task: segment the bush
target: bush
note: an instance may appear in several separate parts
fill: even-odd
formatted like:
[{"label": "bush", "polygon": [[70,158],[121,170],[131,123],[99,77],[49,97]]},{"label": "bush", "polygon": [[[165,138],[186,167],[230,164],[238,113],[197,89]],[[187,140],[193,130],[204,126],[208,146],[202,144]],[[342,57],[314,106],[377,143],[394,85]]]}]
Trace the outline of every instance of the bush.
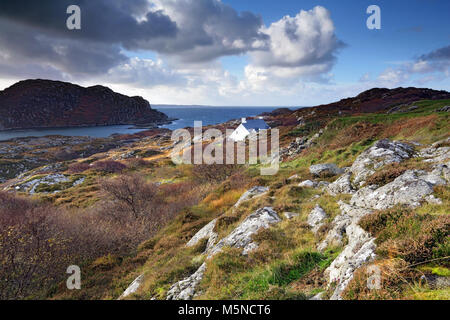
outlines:
[{"label": "bush", "polygon": [[106,160],[104,161],[100,161],[96,162],[91,166],[94,170],[102,172],[111,174],[116,173],[120,173],[127,169],[127,166],[117,161],[110,160]]},{"label": "bush", "polygon": [[82,173],[90,169],[91,167],[88,163],[84,162],[81,163],[77,162],[79,163],[75,163],[71,165],[70,164],[68,171],[73,174],[77,174]]},{"label": "bush", "polygon": [[161,199],[157,197],[157,186],[153,184],[148,183],[138,175],[122,175],[113,179],[99,181],[101,188],[107,195],[111,196],[116,204],[118,204],[118,208],[108,214],[117,220],[121,220],[126,213],[132,213],[135,219],[157,213],[154,205],[155,201],[160,203]]},{"label": "bush", "polygon": [[194,179],[202,183],[219,183],[224,181],[234,174],[240,170],[241,166],[237,165],[221,165],[217,164],[209,165],[204,164],[202,165],[194,165],[192,171]]},{"label": "bush", "polygon": [[366,183],[366,185],[377,185],[382,186],[387,184],[393,181],[407,171],[409,169],[404,166],[400,164],[396,163],[392,164],[390,164],[385,166],[382,170],[375,172],[374,174],[367,178]]},{"label": "bush", "polygon": [[376,237],[378,246],[377,253],[384,257],[397,257],[402,259],[411,264],[423,262],[435,258],[444,257],[448,249],[448,239],[450,227],[450,216],[441,216],[419,215],[410,209],[406,209],[401,207],[391,209],[377,212],[362,219],[360,225],[366,230]]}]

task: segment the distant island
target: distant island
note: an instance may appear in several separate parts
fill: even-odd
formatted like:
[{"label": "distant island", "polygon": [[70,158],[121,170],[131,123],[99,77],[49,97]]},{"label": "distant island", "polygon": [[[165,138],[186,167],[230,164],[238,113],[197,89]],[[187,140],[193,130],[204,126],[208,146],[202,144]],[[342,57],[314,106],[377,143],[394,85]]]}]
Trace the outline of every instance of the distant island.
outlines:
[{"label": "distant island", "polygon": [[141,127],[154,127],[171,122],[168,116],[159,111],[152,109],[150,103],[141,97],[130,97],[117,93],[106,87],[102,86],[84,87],[66,82],[36,79],[21,81],[0,92],[0,130],[49,128],[121,125],[135,125]]}]

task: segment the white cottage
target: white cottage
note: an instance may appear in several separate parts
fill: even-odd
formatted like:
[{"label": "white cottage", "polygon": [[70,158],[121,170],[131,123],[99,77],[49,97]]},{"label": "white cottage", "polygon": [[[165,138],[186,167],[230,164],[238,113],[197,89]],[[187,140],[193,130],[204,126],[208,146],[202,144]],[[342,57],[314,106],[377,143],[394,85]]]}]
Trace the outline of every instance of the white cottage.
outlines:
[{"label": "white cottage", "polygon": [[263,119],[251,120],[246,120],[246,118],[242,118],[242,122],[240,126],[230,135],[229,139],[230,139],[236,142],[240,141],[244,141],[249,135],[253,133],[257,133],[262,130],[266,130],[270,129],[270,127]]}]

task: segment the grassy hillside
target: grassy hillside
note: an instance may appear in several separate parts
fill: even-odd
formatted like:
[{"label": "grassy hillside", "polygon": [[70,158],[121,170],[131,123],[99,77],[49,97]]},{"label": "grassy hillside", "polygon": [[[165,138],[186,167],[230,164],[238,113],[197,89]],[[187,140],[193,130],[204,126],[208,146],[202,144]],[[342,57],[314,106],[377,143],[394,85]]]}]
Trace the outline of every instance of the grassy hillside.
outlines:
[{"label": "grassy hillside", "polygon": [[[196,232],[213,219],[219,218],[216,230],[220,237],[226,235],[256,209],[267,206],[273,207],[277,212],[296,212],[300,215],[292,220],[285,219],[279,225],[260,232],[254,239],[260,246],[246,258],[236,249],[227,249],[207,262],[208,268],[201,285],[201,294],[197,299],[304,299],[326,289],[323,272],[340,252],[341,248],[336,247],[319,254],[315,246],[323,237],[328,228],[324,226],[316,236],[309,229],[306,222],[308,213],[318,204],[329,214],[328,224],[339,214],[338,201],[349,199],[346,195],[333,197],[318,189],[309,189],[296,186],[298,182],[311,178],[308,168],[311,164],[324,163],[335,163],[341,167],[350,166],[359,154],[378,140],[385,138],[427,144],[449,137],[449,114],[434,112],[440,107],[450,104],[449,100],[439,101],[423,101],[413,104],[420,107],[412,112],[393,114],[367,114],[330,119],[316,145],[297,156],[282,163],[280,171],[276,176],[259,176],[257,166],[239,168],[236,173],[225,181],[211,185],[210,193],[196,205],[187,208],[155,236],[141,244],[135,252],[124,259],[112,259],[108,255],[90,265],[86,274],[88,284],[80,294],[65,291],[61,288],[52,298],[117,298],[130,283],[140,274],[145,274],[145,281],[133,299],[163,299],[172,284],[190,275],[205,261],[204,250],[206,243],[202,242],[194,248],[186,249],[185,244]],[[424,271],[436,274],[448,274],[448,260],[442,259],[407,268],[414,258],[404,259],[402,245],[408,246],[409,255],[420,254],[422,237],[429,232],[429,225],[434,223],[448,228],[449,186],[436,190],[443,204],[427,205],[414,211],[401,208],[380,212],[362,222],[365,228],[378,235],[381,252],[376,263],[386,267],[392,275],[387,289],[380,293],[366,292],[356,276],[345,295],[348,299],[371,298],[413,298],[421,299],[450,298],[448,289],[431,289],[420,284],[420,276]],[[270,194],[244,204],[236,211],[231,208],[246,189],[255,185],[270,186]],[[416,168],[425,169],[423,163],[414,158],[402,164],[402,168],[388,167],[375,174],[371,179],[389,179],[390,174],[399,176],[397,171]],[[443,236],[434,244],[432,257],[448,257],[448,237]],[[176,178],[187,181],[194,179],[189,168],[183,168],[184,173]],[[396,223],[405,223],[406,230],[394,228]],[[148,176],[150,180],[158,175],[157,170]],[[101,262],[104,266],[100,272],[96,271]],[[294,174],[298,175],[298,179],[288,180]],[[386,215],[395,220],[385,222]],[[286,134],[292,136],[292,130]]]},{"label": "grassy hillside", "polygon": [[[313,146],[284,160],[276,176],[259,176],[259,166],[235,166],[224,169],[214,168],[214,175],[209,167],[175,166],[170,162],[168,151],[161,151],[169,142],[155,143],[151,140],[142,141],[126,149],[95,155],[82,160],[69,162],[63,173],[71,178],[82,175],[85,183],[53,193],[41,193],[57,190],[62,186],[53,186],[34,195],[35,199],[66,210],[68,215],[92,215],[92,208],[101,208],[100,212],[147,212],[149,206],[159,208],[151,213],[152,220],[127,218],[126,223],[108,220],[108,229],[120,225],[130,233],[134,228],[151,227],[131,239],[118,234],[113,246],[106,246],[96,254],[87,255],[77,260],[83,269],[82,291],[70,291],[65,288],[65,282],[53,283],[48,291],[30,292],[30,296],[53,299],[117,299],[137,276],[144,274],[144,281],[137,292],[127,299],[165,299],[168,290],[174,283],[192,275],[206,260],[207,270],[201,283],[199,299],[306,299],[320,292],[331,293],[323,272],[343,249],[338,246],[319,252],[315,247],[325,236],[333,220],[340,212],[338,204],[339,200],[349,200],[349,195],[332,196],[320,189],[298,187],[299,182],[312,178],[308,168],[313,164],[334,163],[341,167],[349,167],[361,153],[381,139],[399,140],[414,143],[418,149],[450,136],[449,113],[435,111],[450,104],[450,100],[414,102],[414,110],[389,114],[358,114],[307,120],[304,126],[299,128],[297,123],[280,127],[284,146],[299,137],[312,137],[322,129],[322,133]],[[443,201],[439,204],[426,204],[415,210],[399,207],[379,212],[361,221],[361,227],[377,236],[377,264],[390,275],[381,291],[366,291],[364,284],[363,270],[359,270],[343,296],[350,299],[450,299],[449,288],[432,288],[421,282],[421,274],[449,275],[449,248],[448,235],[450,199],[449,185],[436,188],[435,194]],[[252,239],[260,246],[246,257],[238,249],[225,249],[208,261],[203,253],[207,242],[202,240],[196,247],[186,248],[185,244],[203,227],[214,219],[218,219],[215,229],[220,239],[228,234],[253,212],[261,207],[273,207],[284,221],[260,232]],[[122,176],[139,175],[137,193],[142,193],[145,185],[160,186],[151,201],[144,196],[140,207],[124,203],[119,206],[121,199],[114,191],[114,181],[123,181]],[[374,182],[390,182],[408,169],[427,169],[431,167],[416,157],[397,165],[379,168],[368,180]],[[307,216],[316,205],[320,205],[328,214],[325,224],[316,235],[308,228]],[[237,210],[232,207],[246,190],[254,186],[270,186],[270,192],[263,196],[244,203]],[[131,151],[143,154],[142,160],[131,158],[123,160],[118,156]],[[290,123],[291,114],[279,116],[276,121]],[[298,212],[298,217],[288,220],[282,212]],[[130,245],[124,250],[116,250],[122,241],[128,241]],[[165,216],[156,222],[153,218],[163,211]],[[94,221],[105,223],[102,216],[93,216]],[[322,181],[333,182],[337,177],[323,177]]]}]

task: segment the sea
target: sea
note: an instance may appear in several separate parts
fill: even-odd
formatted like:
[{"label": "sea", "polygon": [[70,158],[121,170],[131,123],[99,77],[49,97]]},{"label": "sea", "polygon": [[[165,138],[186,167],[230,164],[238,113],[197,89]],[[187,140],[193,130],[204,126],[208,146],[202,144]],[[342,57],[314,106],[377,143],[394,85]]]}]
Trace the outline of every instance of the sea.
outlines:
[{"label": "sea", "polygon": [[[186,106],[152,105],[153,108],[167,114],[169,118],[178,119],[172,123],[161,127],[173,130],[194,126],[194,121],[202,121],[204,126],[218,124],[235,119],[240,119],[246,117],[252,117],[257,116],[265,112],[270,112],[281,107],[238,107]],[[114,134],[133,134],[147,129],[137,129],[129,125],[115,125],[112,126],[69,128],[33,129],[20,130],[0,131],[0,141],[23,137],[40,137],[52,135],[71,136],[85,136],[101,138],[110,136]],[[297,108],[289,108],[294,111]]]}]

